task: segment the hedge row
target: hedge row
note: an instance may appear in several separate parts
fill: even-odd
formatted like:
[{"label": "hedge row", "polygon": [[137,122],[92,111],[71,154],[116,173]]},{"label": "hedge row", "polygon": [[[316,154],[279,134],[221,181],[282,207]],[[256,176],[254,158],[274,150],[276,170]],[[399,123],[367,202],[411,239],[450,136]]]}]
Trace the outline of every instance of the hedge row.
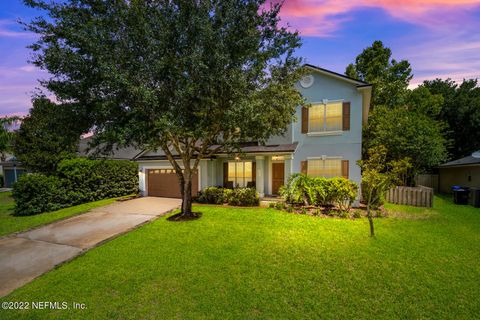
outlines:
[{"label": "hedge row", "polygon": [[344,178],[328,178],[310,177],[304,174],[292,174],[286,185],[280,189],[280,193],[287,203],[294,204],[301,204],[320,207],[331,206],[335,206],[342,210],[346,210],[350,208],[353,202],[357,198],[358,192],[358,186],[356,183]]},{"label": "hedge row", "polygon": [[15,200],[15,215],[30,215],[52,211],[65,207],[98,200],[138,193],[138,169],[136,164],[128,161],[106,160],[92,160],[81,158],[64,160],[59,164],[56,175],[52,176],[36,173],[21,176],[18,181],[13,187],[13,196]]},{"label": "hedge row", "polygon": [[222,204],[227,203],[234,206],[259,206],[259,195],[254,188],[240,188],[230,189],[219,187],[207,187],[201,191],[199,195],[196,199],[196,201],[201,203],[218,204]]}]

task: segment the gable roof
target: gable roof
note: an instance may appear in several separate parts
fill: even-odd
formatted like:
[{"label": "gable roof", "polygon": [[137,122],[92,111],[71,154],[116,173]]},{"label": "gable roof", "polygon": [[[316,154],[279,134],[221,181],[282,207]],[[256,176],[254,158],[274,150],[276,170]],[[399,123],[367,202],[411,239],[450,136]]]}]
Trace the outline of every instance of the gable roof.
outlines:
[{"label": "gable roof", "polygon": [[353,84],[357,86],[357,88],[368,87],[372,87],[372,84],[353,78],[347,76],[333,71],[329,70],[313,65],[309,64],[305,64],[304,66],[322,74]]},{"label": "gable roof", "polygon": [[440,165],[437,167],[441,168],[459,166],[465,166],[476,165],[480,165],[480,158],[474,157],[471,155],[466,157],[448,162]]}]

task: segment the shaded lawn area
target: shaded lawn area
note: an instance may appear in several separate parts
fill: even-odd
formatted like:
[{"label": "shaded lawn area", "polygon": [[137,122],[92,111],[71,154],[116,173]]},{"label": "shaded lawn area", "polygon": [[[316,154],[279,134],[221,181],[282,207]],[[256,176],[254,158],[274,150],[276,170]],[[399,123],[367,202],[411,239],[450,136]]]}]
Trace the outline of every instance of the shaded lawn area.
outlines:
[{"label": "shaded lawn area", "polygon": [[185,222],[170,222],[163,218],[103,245],[43,276],[6,297],[1,301],[61,301],[86,303],[87,310],[57,310],[3,311],[3,319],[76,319],[80,318],[111,319],[292,319],[337,318],[390,319],[394,318],[469,319],[476,318],[480,311],[480,210],[469,206],[457,206],[445,199],[436,197],[434,210],[388,205],[388,209],[403,218],[390,217],[376,220],[377,239],[370,239],[367,219],[348,220],[289,214],[271,209],[254,209],[202,206],[194,207],[204,215],[200,220]]},{"label": "shaded lawn area", "polygon": [[89,211],[91,209],[109,204],[115,201],[117,199],[106,199],[102,200],[79,205],[67,208],[61,209],[57,211],[46,213],[30,216],[13,216],[14,202],[10,192],[0,192],[0,236],[6,235],[11,233],[29,229],[38,226],[52,222],[61,219]]}]

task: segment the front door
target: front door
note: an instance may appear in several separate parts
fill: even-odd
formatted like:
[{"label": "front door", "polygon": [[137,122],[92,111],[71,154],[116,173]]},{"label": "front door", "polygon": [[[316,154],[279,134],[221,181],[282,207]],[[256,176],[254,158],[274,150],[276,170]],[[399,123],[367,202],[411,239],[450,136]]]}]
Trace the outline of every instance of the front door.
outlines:
[{"label": "front door", "polygon": [[279,189],[283,184],[284,186],[284,175],[285,169],[284,171],[285,166],[284,163],[272,163],[272,194],[277,194],[279,193]]}]

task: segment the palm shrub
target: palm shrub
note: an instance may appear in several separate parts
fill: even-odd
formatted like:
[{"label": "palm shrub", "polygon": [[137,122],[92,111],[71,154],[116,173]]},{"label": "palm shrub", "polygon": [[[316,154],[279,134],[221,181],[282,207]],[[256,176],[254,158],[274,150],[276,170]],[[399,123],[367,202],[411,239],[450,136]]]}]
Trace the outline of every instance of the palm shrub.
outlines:
[{"label": "palm shrub", "polygon": [[314,178],[309,178],[312,179],[313,189],[314,194],[311,198],[316,206],[326,206],[332,204],[333,201],[332,196],[330,180],[325,178],[316,177]]},{"label": "palm shrub", "polygon": [[305,205],[311,205],[315,204],[316,200],[316,193],[313,182],[311,178],[304,174],[295,173],[290,176],[288,180],[286,185],[281,187],[279,191],[281,196],[284,198],[287,203],[301,203]]},{"label": "palm shrub", "polygon": [[358,193],[358,185],[354,182],[344,178],[332,178],[310,177],[304,174],[293,174],[288,180],[286,185],[280,189],[280,193],[287,203],[309,205],[324,206],[333,205],[344,211],[350,208]]}]

